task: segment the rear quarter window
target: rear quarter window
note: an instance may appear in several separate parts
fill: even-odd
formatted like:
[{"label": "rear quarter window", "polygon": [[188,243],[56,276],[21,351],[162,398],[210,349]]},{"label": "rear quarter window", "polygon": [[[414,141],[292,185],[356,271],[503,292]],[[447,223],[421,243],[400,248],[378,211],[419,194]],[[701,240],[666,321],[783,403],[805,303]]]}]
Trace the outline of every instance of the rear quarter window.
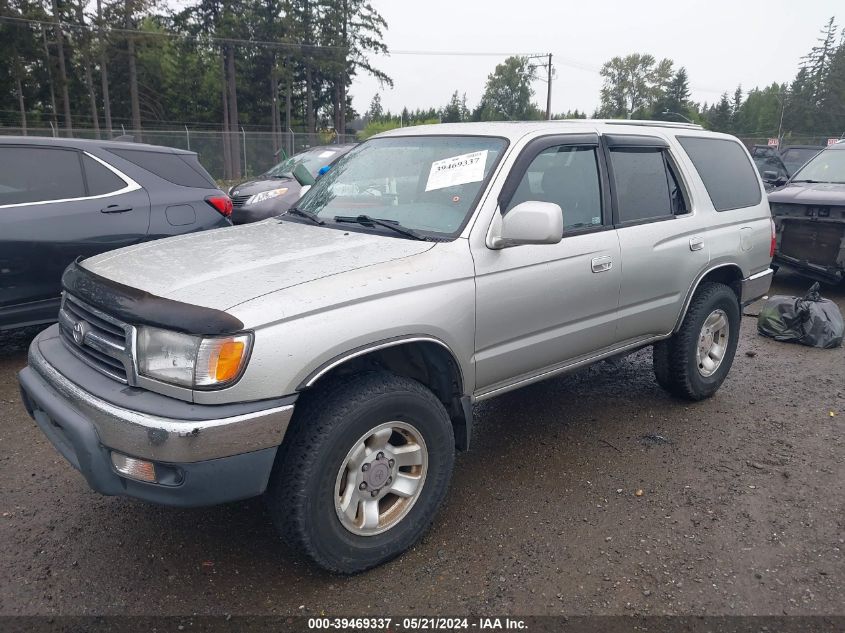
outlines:
[{"label": "rear quarter window", "polygon": [[86,181],[88,186],[88,195],[92,196],[113,193],[126,187],[128,184],[107,168],[92,158],[83,154],[82,158]]},{"label": "rear quarter window", "polygon": [[117,148],[109,148],[110,152],[174,184],[187,187],[204,188],[218,188],[213,179],[200,164],[197,159],[196,155]]},{"label": "rear quarter window", "polygon": [[716,211],[725,211],[753,206],[761,203],[762,195],[756,172],[744,149],[738,142],[725,139],[701,137],[676,137],[691,160],[703,182]]}]

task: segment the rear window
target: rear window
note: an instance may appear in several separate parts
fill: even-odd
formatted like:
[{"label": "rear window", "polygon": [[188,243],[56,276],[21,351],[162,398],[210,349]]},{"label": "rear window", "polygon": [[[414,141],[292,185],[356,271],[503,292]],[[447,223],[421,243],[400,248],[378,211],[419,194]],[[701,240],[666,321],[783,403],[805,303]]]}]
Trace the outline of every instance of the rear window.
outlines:
[{"label": "rear window", "polygon": [[112,153],[172,183],[183,186],[201,188],[218,188],[212,178],[199,163],[195,155],[129,149],[108,149]]},{"label": "rear window", "polygon": [[70,149],[27,147],[0,147],[0,205],[33,203],[85,197],[86,193],[78,151]]},{"label": "rear window", "polygon": [[737,142],[724,139],[697,137],[676,137],[696,168],[717,211],[724,211],[758,205],[763,197],[755,170],[742,146]]}]

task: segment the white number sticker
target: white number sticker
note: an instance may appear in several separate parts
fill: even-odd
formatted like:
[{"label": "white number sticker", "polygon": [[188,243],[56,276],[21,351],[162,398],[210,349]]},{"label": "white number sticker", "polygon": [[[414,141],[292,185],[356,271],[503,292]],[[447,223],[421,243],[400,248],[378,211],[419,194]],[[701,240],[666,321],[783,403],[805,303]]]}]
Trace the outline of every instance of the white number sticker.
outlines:
[{"label": "white number sticker", "polygon": [[435,161],[432,163],[425,190],[429,191],[474,182],[480,182],[484,177],[484,171],[487,159],[488,149]]}]

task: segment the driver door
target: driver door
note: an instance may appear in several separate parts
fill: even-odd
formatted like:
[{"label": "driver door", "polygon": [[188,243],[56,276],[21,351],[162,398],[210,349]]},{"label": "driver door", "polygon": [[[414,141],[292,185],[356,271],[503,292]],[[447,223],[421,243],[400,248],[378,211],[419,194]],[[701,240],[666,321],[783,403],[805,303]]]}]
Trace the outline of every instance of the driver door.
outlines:
[{"label": "driver door", "polygon": [[476,330],[476,395],[482,395],[533,377],[614,345],[621,273],[619,240],[611,222],[607,179],[597,134],[544,136],[530,142],[511,170],[523,169],[523,175],[504,212],[527,200],[553,202],[561,206],[564,222],[564,237],[560,243],[552,245],[524,245],[498,250],[483,248],[475,253],[477,305]]}]

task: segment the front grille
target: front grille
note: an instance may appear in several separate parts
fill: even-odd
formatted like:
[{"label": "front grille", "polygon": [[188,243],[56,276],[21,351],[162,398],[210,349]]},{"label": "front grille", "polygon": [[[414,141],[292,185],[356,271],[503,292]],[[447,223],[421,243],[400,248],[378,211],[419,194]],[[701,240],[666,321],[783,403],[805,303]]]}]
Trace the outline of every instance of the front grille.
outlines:
[{"label": "front grille", "polygon": [[104,374],[123,383],[129,384],[129,374],[131,366],[131,327],[124,323],[90,306],[73,296],[65,293],[59,315],[60,334],[68,349],[85,363]]},{"label": "front grille", "polygon": [[244,206],[251,195],[238,195],[231,197],[234,208],[239,208]]}]

